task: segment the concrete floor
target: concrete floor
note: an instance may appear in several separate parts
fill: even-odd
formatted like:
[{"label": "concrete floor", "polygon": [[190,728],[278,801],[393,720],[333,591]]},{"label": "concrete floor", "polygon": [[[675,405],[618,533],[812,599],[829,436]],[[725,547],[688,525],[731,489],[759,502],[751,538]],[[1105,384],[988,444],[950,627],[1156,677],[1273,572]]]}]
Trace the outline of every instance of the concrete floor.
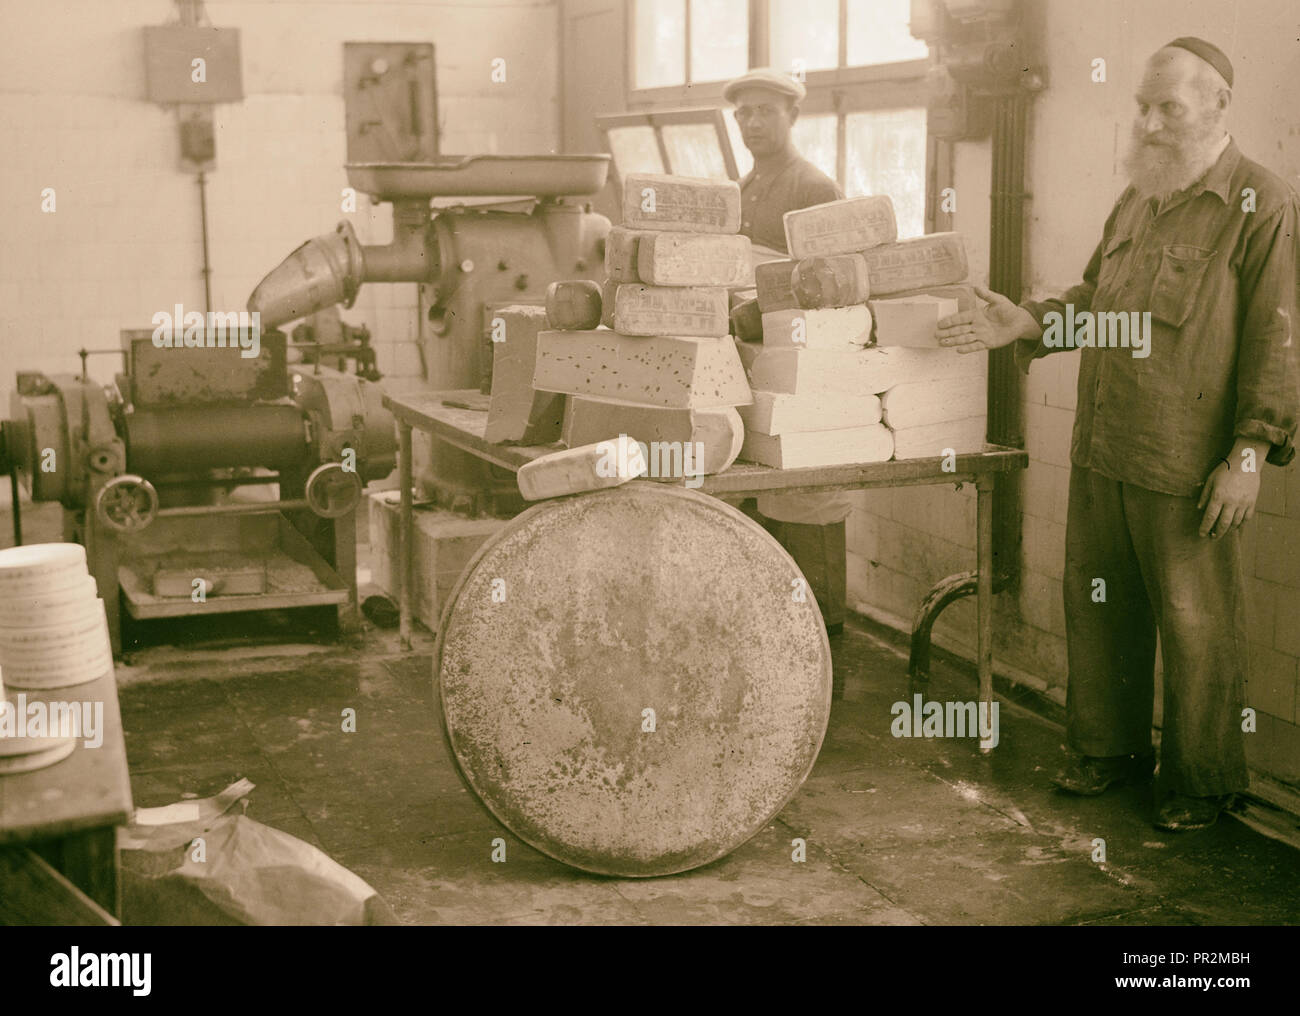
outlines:
[{"label": "concrete floor", "polygon": [[[462,785],[441,736],[431,670],[431,637],[422,631],[414,652],[400,652],[394,632],[373,629],[347,644],[284,644],[302,636],[291,623],[263,645],[155,647],[136,652],[118,672],[135,804],[153,806],[215,793],[241,776],[256,783],[248,815],[312,843],[371,883],[404,922],[419,924],[1293,924],[1300,920],[1300,854],[1229,817],[1200,834],[1163,834],[1148,824],[1149,788],[1123,788],[1094,799],[1073,798],[1050,790],[1046,779],[1060,755],[1061,727],[1014,704],[1001,706],[1001,742],[991,758],[981,757],[973,740],[897,739],[890,735],[890,704],[906,697],[905,658],[896,634],[855,622],[833,643],[837,691],[826,741],[811,777],[775,820],[733,854],[700,870],[657,880],[621,880],[589,876],[549,859],[511,836]],[[950,663],[936,659],[931,698],[974,699],[973,677]],[[357,709],[357,733],[341,733],[342,709]],[[491,862],[492,839],[507,840],[507,863]],[[807,841],[807,861],[793,863],[791,840]],[[1106,863],[1091,860],[1097,836],[1106,840]]]}]

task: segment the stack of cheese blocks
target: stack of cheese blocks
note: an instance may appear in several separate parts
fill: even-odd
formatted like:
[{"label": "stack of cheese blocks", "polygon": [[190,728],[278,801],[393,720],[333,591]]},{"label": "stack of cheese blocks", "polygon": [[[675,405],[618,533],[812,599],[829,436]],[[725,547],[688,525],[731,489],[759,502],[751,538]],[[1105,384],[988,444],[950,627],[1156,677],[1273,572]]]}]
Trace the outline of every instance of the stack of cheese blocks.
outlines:
[{"label": "stack of cheese blocks", "polygon": [[[70,542],[21,546],[0,551],[0,702],[4,696],[4,685],[24,689],[54,689],[90,682],[112,670],[112,655],[103,603],[97,596],[95,581],[88,573],[84,547]],[[0,773],[24,772],[55,763],[73,752],[75,738],[48,730],[45,736],[0,737]]]},{"label": "stack of cheese blocks", "polygon": [[787,213],[784,221],[791,259],[760,264],[756,270],[757,301],[762,315],[762,344],[738,343],[753,388],[754,404],[741,412],[747,429],[741,457],[782,469],[933,456],[979,450],[984,440],[986,354],[962,354],[940,347],[934,330],[942,317],[976,306],[973,290],[959,285],[969,270],[960,235],[940,233],[899,241],[893,207],[887,196],[871,196],[833,202]]},{"label": "stack of cheese blocks", "polygon": [[[538,334],[533,389],[567,395],[561,439],[570,451],[538,459],[519,470],[520,487],[526,499],[609,485],[632,477],[587,475],[588,465],[604,454],[602,445],[625,436],[632,442],[689,445],[703,454],[690,464],[693,475],[724,471],[740,454],[744,426],[735,408],[752,402],[745,371],[729,332],[728,289],[753,285],[750,241],[739,234],[741,193],[735,182],[649,174],[629,174],[624,180],[623,225],[613,229],[606,240],[606,280],[602,289],[585,282],[556,283],[548,294],[547,311],[552,329]],[[543,478],[548,469],[557,476],[558,485]]]}]

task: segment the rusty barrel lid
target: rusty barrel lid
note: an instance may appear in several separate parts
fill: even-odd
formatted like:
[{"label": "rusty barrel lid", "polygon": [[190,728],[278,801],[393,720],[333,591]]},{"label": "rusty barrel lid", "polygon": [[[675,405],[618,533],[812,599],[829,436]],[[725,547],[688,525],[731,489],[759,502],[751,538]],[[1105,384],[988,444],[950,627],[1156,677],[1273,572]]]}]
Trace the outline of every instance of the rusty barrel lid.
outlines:
[{"label": "rusty barrel lid", "polygon": [[809,774],[825,735],[831,700],[831,657],[817,606],[793,560],[763,528],[729,505],[693,490],[641,481],[612,490],[537,504],[486,541],[464,572],[442,615],[434,666],[448,742],[466,781],[497,818],[520,839],[566,864],[588,871],[621,876],[655,876],[688,870],[722,857],[751,837],[779,812]]}]

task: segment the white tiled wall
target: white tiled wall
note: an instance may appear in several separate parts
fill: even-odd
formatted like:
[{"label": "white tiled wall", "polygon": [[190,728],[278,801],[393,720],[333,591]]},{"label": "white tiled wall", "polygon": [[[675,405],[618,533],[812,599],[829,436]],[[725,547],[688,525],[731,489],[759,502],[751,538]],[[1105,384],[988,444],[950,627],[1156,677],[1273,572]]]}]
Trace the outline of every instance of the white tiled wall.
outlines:
[{"label": "white tiled wall", "polygon": [[[120,328],[148,326],[154,312],[180,304],[202,310],[200,215],[196,177],[178,169],[178,130],[174,112],[145,102],[142,27],[174,21],[177,8],[167,0],[66,0],[60,3],[7,5],[0,43],[0,384],[9,389],[14,368],[61,372],[77,369],[76,349],[116,347]],[[205,7],[212,25],[240,28],[245,99],[216,109],[217,167],[207,178],[213,308],[240,310],[258,280],[304,240],[332,230],[339,218],[345,148],[342,66],[344,41],[416,41],[434,43],[443,153],[556,151],[558,132],[557,8],[552,0],[388,3],[381,0],[209,0]],[[384,372],[418,372],[414,285],[367,286],[346,319],[370,325]],[[386,243],[392,233],[388,206],[371,209],[363,196],[351,218],[363,243]],[[115,357],[92,359],[92,375],[107,381],[118,365]],[[42,214],[39,197],[43,187],[55,188],[57,212]],[[506,82],[490,80],[494,57],[506,58]]]}]

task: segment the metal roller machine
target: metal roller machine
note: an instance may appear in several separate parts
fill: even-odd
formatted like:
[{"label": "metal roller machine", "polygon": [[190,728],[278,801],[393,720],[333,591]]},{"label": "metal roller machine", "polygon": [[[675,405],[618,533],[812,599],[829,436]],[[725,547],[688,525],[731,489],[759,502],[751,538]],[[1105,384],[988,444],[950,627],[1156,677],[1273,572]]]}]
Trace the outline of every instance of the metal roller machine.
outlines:
[{"label": "metal roller machine", "polygon": [[309,606],[335,606],[344,631],[356,625],[355,514],[365,481],[389,474],[395,462],[395,429],[376,385],[361,377],[324,367],[289,364],[286,337],[277,330],[261,334],[259,356],[245,359],[238,347],[159,348],[148,329],[121,333],[125,372],[105,387],[81,375],[19,372],[3,431],[5,469],[25,485],[33,501],[58,502],[63,506],[63,539],[86,545],[89,565],[107,609],[114,651],[121,652],[121,608],[139,619]]}]

